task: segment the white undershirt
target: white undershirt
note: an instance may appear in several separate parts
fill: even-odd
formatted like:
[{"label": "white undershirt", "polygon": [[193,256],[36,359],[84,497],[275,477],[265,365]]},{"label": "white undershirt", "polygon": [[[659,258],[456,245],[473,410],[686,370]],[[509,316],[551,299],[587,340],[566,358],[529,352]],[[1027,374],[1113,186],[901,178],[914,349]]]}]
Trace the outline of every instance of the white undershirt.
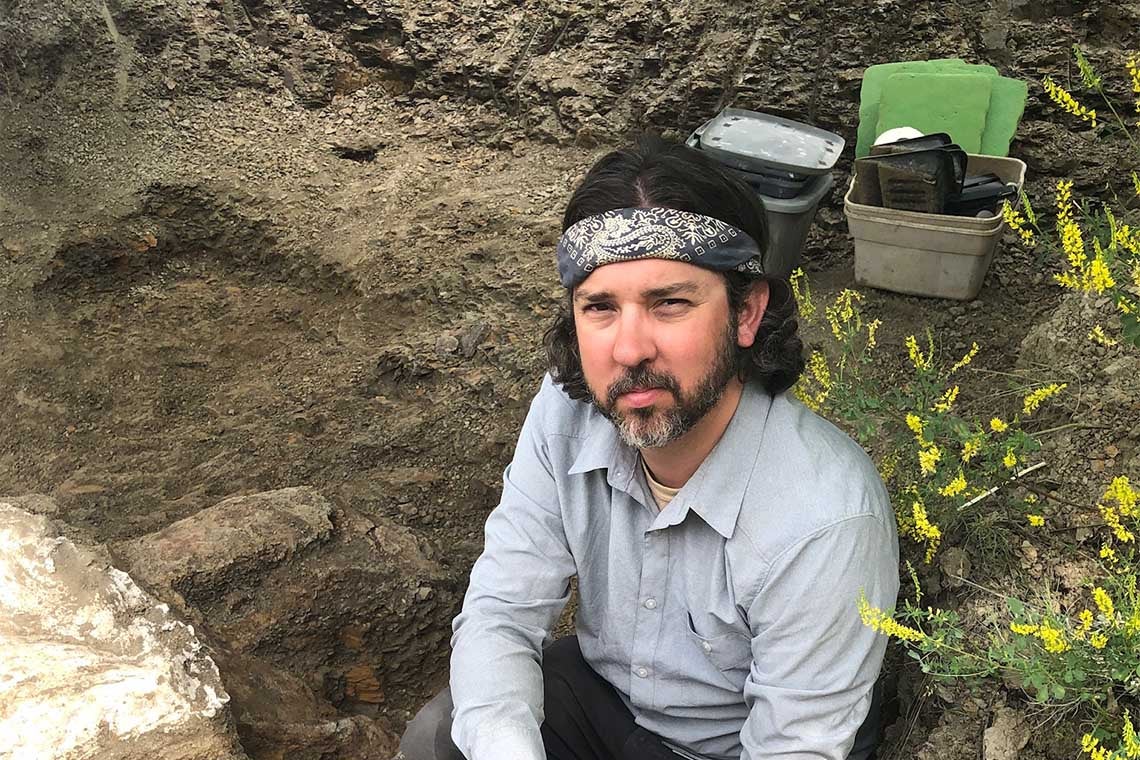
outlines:
[{"label": "white undershirt", "polygon": [[679,492],[681,488],[672,488],[664,485],[655,480],[646,463],[642,456],[641,462],[651,494],[656,502],[659,510],[663,510]]}]

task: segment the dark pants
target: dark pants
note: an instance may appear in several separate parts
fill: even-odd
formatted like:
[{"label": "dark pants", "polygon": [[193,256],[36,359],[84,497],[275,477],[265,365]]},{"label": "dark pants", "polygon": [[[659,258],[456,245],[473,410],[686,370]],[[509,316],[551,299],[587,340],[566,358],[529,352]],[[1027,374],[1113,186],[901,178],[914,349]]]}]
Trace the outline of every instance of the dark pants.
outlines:
[{"label": "dark pants", "polygon": [[[679,756],[667,748],[657,736],[636,725],[633,717],[611,685],[590,668],[583,658],[576,636],[557,640],[544,651],[543,662],[545,718],[541,733],[548,760],[678,760]],[[406,760],[465,760],[450,738],[453,705],[449,688],[444,690],[423,707],[408,725],[401,741],[400,749]],[[876,688],[869,715],[860,729],[848,760],[874,760],[874,749],[878,741],[879,717],[879,692]]]}]

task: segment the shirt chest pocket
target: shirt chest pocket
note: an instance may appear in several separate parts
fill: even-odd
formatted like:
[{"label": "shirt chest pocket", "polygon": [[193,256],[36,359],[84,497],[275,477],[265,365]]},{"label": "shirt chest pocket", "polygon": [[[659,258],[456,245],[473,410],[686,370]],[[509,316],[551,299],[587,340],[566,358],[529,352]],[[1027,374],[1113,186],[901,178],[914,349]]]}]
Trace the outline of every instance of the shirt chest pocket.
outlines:
[{"label": "shirt chest pocket", "polygon": [[727,623],[708,613],[688,611],[686,615],[687,634],[696,646],[714,666],[735,681],[730,674],[737,674],[741,670],[745,676],[752,663],[751,638],[743,626]]}]

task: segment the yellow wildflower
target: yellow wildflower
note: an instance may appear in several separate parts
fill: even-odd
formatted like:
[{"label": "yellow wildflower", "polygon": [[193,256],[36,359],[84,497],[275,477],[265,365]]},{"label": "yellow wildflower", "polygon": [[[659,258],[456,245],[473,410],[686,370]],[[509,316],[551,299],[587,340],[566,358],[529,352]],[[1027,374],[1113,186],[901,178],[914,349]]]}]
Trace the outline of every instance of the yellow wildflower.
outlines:
[{"label": "yellow wildflower", "polygon": [[1140,176],[1137,172],[1133,171],[1131,175],[1134,185],[1134,190],[1136,195],[1140,198]]},{"label": "yellow wildflower", "polygon": [[797,399],[807,408],[816,413],[820,412],[820,404],[817,404],[811,393],[806,390],[803,383],[799,382],[793,388],[793,392]]},{"label": "yellow wildflower", "polygon": [[1018,461],[1016,456],[1013,452],[1012,448],[1007,448],[1003,461],[1004,466],[1011,469],[1015,467]]},{"label": "yellow wildflower", "polygon": [[830,390],[832,387],[832,381],[830,371],[826,359],[819,351],[813,352],[809,360],[808,367],[810,374],[823,389]]},{"label": "yellow wildflower", "polygon": [[1070,267],[1068,271],[1054,275],[1055,281],[1067,288],[1087,293],[1100,294],[1116,285],[1100,242],[1094,238],[1093,244],[1095,255],[1090,261],[1085,251],[1080,226],[1070,218],[1061,228],[1061,241]]},{"label": "yellow wildflower", "polygon": [[951,367],[949,374],[953,374],[964,367],[970,364],[981,348],[979,346],[975,341],[971,346],[971,347],[963,357],[956,364]]},{"label": "yellow wildflower", "polygon": [[845,335],[850,331],[850,327],[853,321],[856,329],[861,328],[861,322],[855,309],[855,304],[863,300],[863,295],[850,289],[845,289],[838,294],[832,305],[825,308],[825,315],[835,339],[840,341],[844,340]]},{"label": "yellow wildflower", "polygon": [[1074,635],[1078,638],[1083,639],[1085,635],[1090,631],[1094,621],[1094,617],[1092,612],[1085,608],[1079,615],[1079,619],[1080,623],[1079,627],[1075,629]]},{"label": "yellow wildflower", "polygon": [[890,615],[875,607],[871,607],[865,596],[861,592],[858,607],[861,619],[864,625],[879,633],[906,641],[919,642],[926,638],[925,634],[921,631],[899,623]]},{"label": "yellow wildflower", "polygon": [[1037,633],[1046,650],[1051,653],[1060,653],[1066,651],[1070,648],[1069,644],[1065,640],[1063,631],[1052,627],[1043,623]]},{"label": "yellow wildflower", "polygon": [[940,489],[939,493],[944,496],[948,497],[952,497],[957,495],[966,489],[967,483],[963,471],[959,469],[957,475],[947,485]]},{"label": "yellow wildflower", "polygon": [[959,394],[959,386],[955,385],[947,390],[932,407],[931,411],[942,413],[949,412],[953,406]]},{"label": "yellow wildflower", "polygon": [[1137,735],[1131,720],[1129,712],[1125,709],[1121,748],[1128,759],[1140,758],[1140,742],[1137,741]]},{"label": "yellow wildflower", "polygon": [[1081,282],[1083,291],[1100,294],[1109,289],[1115,287],[1116,283],[1112,275],[1102,251],[1100,250],[1099,241],[1095,241],[1094,246],[1097,250],[1097,255],[1089,264]]},{"label": "yellow wildflower", "polygon": [[1129,478],[1125,476],[1114,478],[1101,498],[1106,501],[1116,501],[1119,513],[1126,517],[1137,517],[1137,506],[1140,499],[1140,493],[1131,487]]},{"label": "yellow wildflower", "polygon": [[1052,101],[1065,111],[1091,124],[1095,129],[1097,116],[1095,110],[1086,108],[1078,103],[1069,92],[1054,82],[1051,77],[1045,76],[1042,81],[1045,92]]},{"label": "yellow wildflower", "polygon": [[1107,749],[1100,745],[1099,740],[1094,737],[1090,734],[1085,734],[1082,738],[1082,751],[1089,754],[1090,760],[1112,760],[1115,753],[1110,754]]},{"label": "yellow wildflower", "polygon": [[929,475],[936,472],[936,465],[941,457],[941,452],[937,446],[931,446],[919,451],[918,456],[921,470],[924,474]]},{"label": "yellow wildflower", "polygon": [[1040,626],[1028,624],[1011,623],[1010,627],[1012,632],[1022,635],[1028,636],[1037,634]]},{"label": "yellow wildflower", "polygon": [[1116,554],[1114,549],[1107,543],[1100,548],[1099,554],[1100,558],[1107,560],[1111,564],[1116,562]]},{"label": "yellow wildflower", "polygon": [[1074,184],[1072,180],[1059,180],[1055,187],[1055,203],[1057,210],[1056,224],[1060,229],[1066,222],[1072,220],[1072,188]]},{"label": "yellow wildflower", "polygon": [[1098,609],[1104,617],[1110,621],[1114,619],[1115,615],[1115,611],[1113,602],[1107,591],[1100,587],[1095,587],[1093,593],[1093,599]]},{"label": "yellow wildflower", "polygon": [[876,331],[881,325],[881,319],[876,319],[867,324],[867,329],[868,335],[866,347],[868,349],[873,349],[876,345]]},{"label": "yellow wildflower", "polygon": [[899,458],[898,453],[892,453],[884,458],[879,468],[881,477],[884,482],[890,481],[894,475],[898,464]]},{"label": "yellow wildflower", "polygon": [[927,543],[927,549],[924,562],[929,563],[938,549],[942,535],[939,527],[929,521],[924,505],[917,500],[912,506],[914,525],[914,533],[916,538]]},{"label": "yellow wildflower", "polygon": [[917,341],[914,335],[911,335],[906,338],[905,344],[907,348],[910,360],[916,369],[920,371],[925,371],[931,369],[933,358],[933,352],[932,337],[928,339],[929,345],[929,353],[925,356],[918,346]]},{"label": "yellow wildflower", "polygon": [[994,432],[1001,433],[1005,432],[1008,428],[1008,424],[999,418],[995,417],[990,420],[989,426]]},{"label": "yellow wildflower", "polygon": [[1074,43],[1072,49],[1084,86],[1089,89],[1096,89],[1100,87],[1101,83],[1101,79],[1096,73],[1092,66],[1088,61],[1080,47]]},{"label": "yellow wildflower", "polygon": [[1104,346],[1109,347],[1117,345],[1117,341],[1109,337],[1104,331],[1103,327],[1098,324],[1091,329],[1087,337],[1094,342]]},{"label": "yellow wildflower", "polygon": [[802,268],[797,268],[792,274],[789,279],[790,284],[800,313],[806,321],[811,321],[817,308],[812,300],[809,287],[806,276]]},{"label": "yellow wildflower", "polygon": [[1033,231],[1026,226],[1026,220],[1018,210],[1014,209],[1008,201],[1004,201],[1002,209],[1002,215],[1005,222],[1012,231],[1018,234],[1023,244],[1027,246],[1032,246],[1034,242]]},{"label": "yellow wildflower", "polygon": [[906,423],[908,427],[915,435],[916,440],[921,447],[925,447],[930,446],[932,442],[924,436],[924,422],[916,413],[908,413],[906,417]]},{"label": "yellow wildflower", "polygon": [[1068,387],[1066,383],[1059,384],[1053,383],[1042,387],[1033,391],[1025,396],[1023,400],[1023,413],[1027,415],[1031,415],[1040,407],[1041,403],[1049,398],[1058,394]]},{"label": "yellow wildflower", "polygon": [[1103,504],[1099,504],[1098,507],[1106,525],[1110,528],[1117,539],[1125,544],[1134,540],[1134,534],[1124,526],[1116,509],[1110,506]]},{"label": "yellow wildflower", "polygon": [[1116,228],[1113,234],[1111,245],[1124,250],[1136,256],[1140,254],[1140,230],[1134,230],[1129,224],[1123,224]]},{"label": "yellow wildflower", "polygon": [[1027,514],[1027,519],[1029,524],[1034,527],[1040,527],[1044,526],[1045,520],[1042,515],[1032,514]]},{"label": "yellow wildflower", "polygon": [[[794,391],[797,398],[806,406],[813,411],[818,412],[829,396],[833,385],[833,381],[826,358],[819,351],[814,351],[808,360],[806,377],[795,385]],[[804,380],[810,381],[819,389],[814,393],[807,387],[809,383]]]},{"label": "yellow wildflower", "polygon": [[972,437],[964,442],[961,454],[961,458],[964,463],[968,463],[980,451],[982,442],[984,439],[984,435]]},{"label": "yellow wildflower", "polygon": [[1130,637],[1134,636],[1140,632],[1140,608],[1135,608],[1128,620],[1125,624],[1124,629],[1125,634]]},{"label": "yellow wildflower", "polygon": [[1091,635],[1089,639],[1089,642],[1092,647],[1099,650],[1104,648],[1108,641],[1108,637],[1102,633],[1098,632]]}]

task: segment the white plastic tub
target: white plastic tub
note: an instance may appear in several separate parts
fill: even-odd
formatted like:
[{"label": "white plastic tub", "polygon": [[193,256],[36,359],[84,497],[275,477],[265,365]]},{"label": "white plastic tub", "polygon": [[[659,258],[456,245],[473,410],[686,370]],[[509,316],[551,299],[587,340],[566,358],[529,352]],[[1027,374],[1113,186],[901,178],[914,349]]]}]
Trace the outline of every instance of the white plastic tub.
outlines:
[{"label": "white plastic tub", "polygon": [[[855,280],[859,284],[908,294],[964,300],[973,299],[980,290],[1005,226],[1001,215],[984,219],[894,210],[851,203],[849,190],[845,199],[845,210],[855,245]],[[1015,182],[1020,189],[1024,181],[1026,165],[1018,159],[970,155],[966,171],[971,174],[993,172],[1006,182]]]}]

